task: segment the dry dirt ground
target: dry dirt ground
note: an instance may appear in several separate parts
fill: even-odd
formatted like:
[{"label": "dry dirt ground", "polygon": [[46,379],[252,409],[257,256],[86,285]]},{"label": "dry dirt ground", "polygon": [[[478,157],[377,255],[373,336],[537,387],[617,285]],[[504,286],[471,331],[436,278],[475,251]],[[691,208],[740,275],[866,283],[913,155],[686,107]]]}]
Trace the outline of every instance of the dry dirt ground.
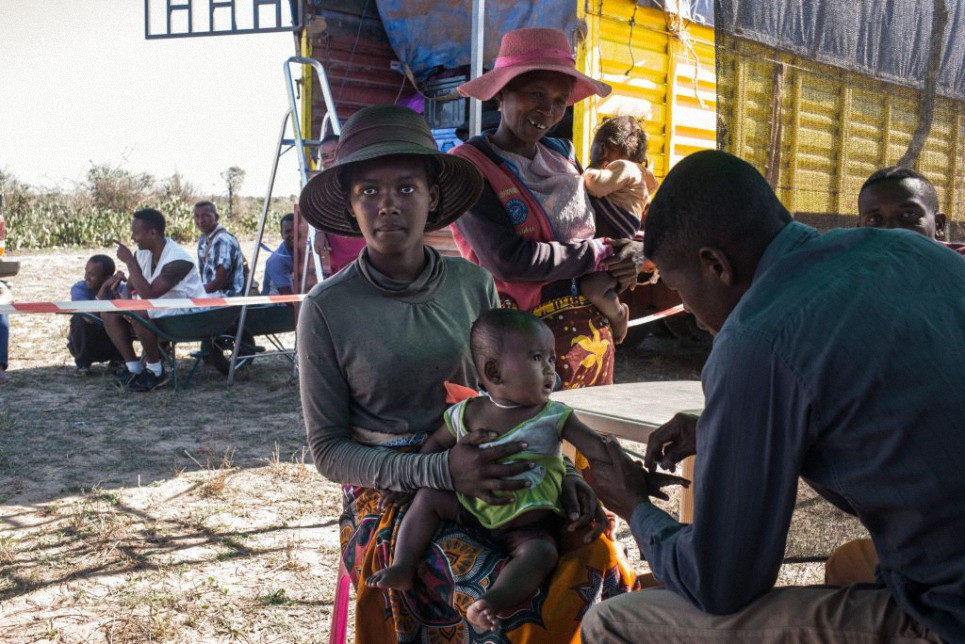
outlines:
[{"label": "dry dirt ground", "polygon": [[[292,367],[283,356],[259,360],[245,377],[229,388],[214,369],[202,365],[190,390],[136,394],[115,390],[104,367],[88,378],[76,378],[65,342],[67,317],[50,315],[11,315],[11,383],[0,388],[0,642],[327,642],[337,568],[339,487],[315,475],[305,450],[304,431]],[[707,352],[706,344],[635,334],[618,353],[618,380],[696,379]],[[21,256],[22,273],[10,282],[18,301],[63,300],[96,250],[63,251]],[[787,553],[794,560],[815,558],[860,530],[803,490]],[[819,562],[785,564],[780,583],[817,583],[822,578]],[[647,569],[625,528],[618,536],[640,571]],[[182,371],[188,369],[190,346],[179,350]]]}]

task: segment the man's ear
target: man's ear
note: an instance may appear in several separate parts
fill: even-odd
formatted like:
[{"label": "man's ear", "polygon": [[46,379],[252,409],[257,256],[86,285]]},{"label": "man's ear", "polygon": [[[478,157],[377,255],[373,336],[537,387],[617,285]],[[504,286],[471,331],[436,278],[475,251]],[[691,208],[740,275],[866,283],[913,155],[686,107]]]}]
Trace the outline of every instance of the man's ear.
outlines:
[{"label": "man's ear", "polygon": [[935,215],[935,238],[941,240],[946,240],[946,232],[947,218],[944,212],[937,212]]},{"label": "man's ear", "polygon": [[486,380],[495,384],[500,384],[502,380],[498,362],[495,358],[486,358],[483,369],[483,373]]},{"label": "man's ear", "polygon": [[434,184],[429,190],[429,197],[430,195],[429,205],[428,209],[430,213],[434,211],[439,207],[440,201],[440,189],[438,184]]},{"label": "man's ear", "polygon": [[734,266],[730,258],[718,247],[701,247],[698,251],[699,262],[703,273],[708,276],[726,286],[733,286],[736,281],[736,276],[734,270]]}]

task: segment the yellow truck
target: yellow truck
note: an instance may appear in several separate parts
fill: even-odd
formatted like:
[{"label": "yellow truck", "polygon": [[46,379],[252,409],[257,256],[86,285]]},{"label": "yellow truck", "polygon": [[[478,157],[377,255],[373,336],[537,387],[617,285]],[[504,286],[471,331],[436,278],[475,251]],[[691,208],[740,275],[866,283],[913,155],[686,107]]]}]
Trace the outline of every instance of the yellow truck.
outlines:
[{"label": "yellow truck", "polygon": [[[889,16],[875,0],[813,0],[807,3],[718,0],[531,0],[526,4],[504,0],[486,0],[486,67],[493,62],[501,34],[514,27],[554,27],[570,33],[580,70],[613,86],[607,98],[591,97],[573,108],[571,136],[579,158],[586,162],[595,127],[608,116],[629,114],[642,118],[649,136],[648,160],[659,181],[680,158],[700,149],[720,148],[748,160],[760,170],[795,217],[820,229],[855,225],[859,187],[875,169],[894,164],[906,153],[922,123],[926,105],[933,115],[913,164],[936,185],[952,240],[965,236],[965,0],[935,0],[950,9],[943,31],[938,31],[927,0],[895,0]],[[424,111],[442,147],[450,145],[469,111],[453,90],[468,72],[472,0],[412,2],[408,0],[309,0],[300,41],[301,53],[318,59],[326,68],[340,119],[373,102],[406,102]],[[634,318],[680,303],[676,295],[659,284],[639,287],[629,296]],[[317,133],[325,108],[317,88],[306,88],[303,131]],[[929,101],[923,76],[937,40],[941,73]],[[432,234],[428,241],[444,252],[457,252],[447,230]],[[678,330],[690,335],[693,325],[677,323]]]},{"label": "yellow truck", "polygon": [[[791,212],[820,228],[854,224],[858,188],[872,170],[896,163],[908,147],[922,118],[921,59],[928,57],[931,2],[904,0],[893,4],[891,16],[871,0],[849,2],[814,0],[793,16],[794,3],[744,1],[762,20],[799,22],[798,33],[763,34],[728,16],[723,31],[709,0],[533,0],[527,4],[490,0],[486,4],[486,61],[492,62],[501,32],[520,26],[552,26],[571,32],[581,70],[614,86],[609,98],[591,98],[574,107],[572,136],[579,158],[587,160],[594,127],[605,117],[620,113],[643,117],[650,139],[649,160],[659,180],[677,160],[696,150],[719,147],[748,160],[763,172]],[[307,3],[303,50],[326,65],[342,119],[363,104],[434,93],[434,84],[451,97],[453,70],[467,71],[471,1],[410,3],[403,0],[312,0]],[[963,236],[962,220],[965,209],[965,75],[961,71],[965,38],[965,0],[947,0],[943,70],[947,77],[935,93],[930,133],[914,165],[935,183],[955,237]],[[824,48],[808,30],[834,34],[842,15],[855,20],[856,39],[865,39],[866,57],[902,54],[891,73],[882,61],[852,65],[835,58],[835,44]],[[463,103],[447,104],[430,97],[426,114],[463,114]],[[316,128],[324,108],[316,91],[311,105]],[[716,8],[736,12],[734,1],[722,0]]]}]

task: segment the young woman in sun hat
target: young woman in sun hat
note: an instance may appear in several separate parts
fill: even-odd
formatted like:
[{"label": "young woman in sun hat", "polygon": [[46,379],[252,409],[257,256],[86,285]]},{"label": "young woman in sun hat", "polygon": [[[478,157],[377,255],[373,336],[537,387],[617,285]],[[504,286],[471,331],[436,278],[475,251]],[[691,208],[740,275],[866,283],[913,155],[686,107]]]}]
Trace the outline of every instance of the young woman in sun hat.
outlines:
[{"label": "young woman in sun hat", "polygon": [[[444,380],[472,388],[477,386],[469,349],[469,330],[477,315],[499,305],[492,278],[485,270],[459,258],[444,257],[424,243],[424,232],[448,225],[473,204],[482,188],[482,178],[469,161],[440,153],[423,118],[405,107],[382,105],[362,109],[344,124],[336,163],[312,179],[300,195],[300,211],[311,224],[324,232],[365,238],[366,245],[358,259],[310,291],[297,323],[301,398],[310,449],[317,469],[326,477],[343,485],[344,512],[339,520],[343,560],[357,588],[356,639],[361,642],[432,641],[474,641],[463,611],[489,587],[507,557],[483,538],[453,524],[440,531],[424,559],[413,591],[389,593],[357,583],[391,564],[396,528],[406,508],[380,502],[383,490],[400,491],[428,487],[495,500],[494,491],[520,489],[522,482],[506,479],[528,468],[528,463],[500,464],[500,460],[523,449],[519,444],[481,449],[475,445],[491,438],[483,432],[445,453],[416,454],[427,433],[440,427],[446,404]],[[502,625],[508,641],[561,642],[578,638],[579,617],[590,605],[611,594],[612,570],[619,565],[611,542],[598,536],[568,559],[562,557],[554,577],[527,606],[516,610]],[[563,480],[568,510],[586,525],[592,490],[573,472]],[[581,546],[586,530],[567,533]]]},{"label": "young woman in sun hat", "polygon": [[614,354],[612,333],[606,318],[580,294],[576,280],[589,273],[608,270],[624,288],[634,283],[643,262],[642,245],[631,240],[639,225],[632,216],[604,200],[587,195],[571,142],[547,136],[551,129],[563,118],[566,107],[592,95],[608,96],[610,87],[577,71],[567,36],[554,29],[518,29],[504,34],[493,70],[458,87],[460,94],[482,100],[498,99],[501,115],[499,126],[453,149],[450,153],[469,160],[483,173],[487,184],[479,201],[451,227],[461,255],[491,271],[504,304],[532,311],[552,328],[557,340],[557,368],[566,389],[612,383]]}]

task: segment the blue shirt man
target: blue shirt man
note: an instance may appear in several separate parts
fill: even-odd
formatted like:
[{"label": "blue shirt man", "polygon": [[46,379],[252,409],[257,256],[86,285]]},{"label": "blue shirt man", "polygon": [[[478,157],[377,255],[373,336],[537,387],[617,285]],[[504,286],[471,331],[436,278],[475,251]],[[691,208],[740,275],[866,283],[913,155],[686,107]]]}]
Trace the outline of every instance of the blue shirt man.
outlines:
[{"label": "blue shirt man", "polygon": [[[761,176],[748,164],[718,151],[689,156],[669,174],[647,218],[647,253],[701,324],[717,335],[702,378],[707,405],[695,426],[678,417],[652,435],[647,461],[667,462],[696,451],[695,514],[693,524],[683,526],[630,488],[646,484],[618,457],[617,475],[601,472],[600,499],[629,518],[631,529],[653,570],[668,590],[605,602],[584,621],[586,641],[648,641],[628,624],[645,625],[661,636],[717,632],[735,639],[766,631],[778,640],[818,633],[833,640],[846,631],[884,639],[897,636],[965,641],[965,475],[965,396],[955,395],[965,380],[965,363],[953,348],[965,347],[965,263],[956,253],[912,232],[863,229],[836,230],[823,234],[791,220]],[[772,588],[782,561],[799,475],[821,495],[858,518],[870,531],[880,558],[881,588]],[[621,487],[630,501],[614,496]]]},{"label": "blue shirt man", "polygon": [[293,255],[294,233],[294,213],[289,213],[282,217],[280,224],[281,234],[283,241],[267,260],[262,295],[292,294],[293,290]]},{"label": "blue shirt man", "polygon": [[[68,334],[68,349],[74,357],[77,375],[85,376],[90,374],[92,362],[121,362],[121,355],[108,336],[102,324],[91,318],[76,314],[71,316]],[[73,284],[70,291],[71,301],[88,301],[98,299],[112,299],[123,296],[125,285],[121,280],[121,275],[115,273],[115,262],[107,255],[98,254],[91,257],[85,265],[84,279]]]}]

